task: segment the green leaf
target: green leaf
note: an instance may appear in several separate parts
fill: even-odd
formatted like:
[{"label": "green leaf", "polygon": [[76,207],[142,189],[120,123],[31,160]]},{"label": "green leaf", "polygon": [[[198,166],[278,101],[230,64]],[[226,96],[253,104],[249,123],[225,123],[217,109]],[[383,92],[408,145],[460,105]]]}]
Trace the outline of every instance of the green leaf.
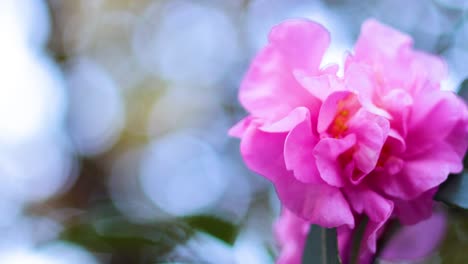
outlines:
[{"label": "green leaf", "polygon": [[350,255],[351,261],[351,263],[356,264],[358,264],[359,250],[360,252],[362,242],[366,227],[368,223],[368,219],[366,216],[362,216],[360,220],[360,221],[355,222],[358,224],[352,236],[352,246]]},{"label": "green leaf", "polygon": [[150,256],[155,259],[169,253],[177,244],[182,244],[190,238],[194,231],[188,225],[181,221],[162,221],[146,224],[139,224],[130,222],[124,218],[119,216],[114,216],[101,219],[85,219],[68,227],[61,235],[61,239],[75,243],[83,246],[94,252],[109,253],[116,256],[114,257],[132,256],[132,261],[136,261],[138,256],[144,256],[139,253],[147,252],[146,256]]},{"label": "green leaf", "polygon": [[458,95],[463,98],[466,103],[468,103],[468,78],[461,83],[458,89]]},{"label": "green leaf", "polygon": [[336,228],[328,229],[315,225],[311,225],[309,232],[304,250],[302,261],[303,264],[338,264],[340,263],[338,254]]},{"label": "green leaf", "polygon": [[60,238],[63,240],[75,243],[86,247],[90,250],[96,252],[110,252],[113,248],[99,237],[92,225],[88,224],[77,224],[67,228],[61,233]]},{"label": "green leaf", "polygon": [[236,238],[238,232],[238,228],[233,224],[216,217],[205,215],[194,216],[188,217],[184,219],[192,228],[200,230],[205,232],[227,243],[232,245]]},{"label": "green leaf", "polygon": [[465,171],[461,173],[456,175],[450,175],[446,181],[441,185],[434,199],[444,203],[448,205],[468,209],[468,172]]}]

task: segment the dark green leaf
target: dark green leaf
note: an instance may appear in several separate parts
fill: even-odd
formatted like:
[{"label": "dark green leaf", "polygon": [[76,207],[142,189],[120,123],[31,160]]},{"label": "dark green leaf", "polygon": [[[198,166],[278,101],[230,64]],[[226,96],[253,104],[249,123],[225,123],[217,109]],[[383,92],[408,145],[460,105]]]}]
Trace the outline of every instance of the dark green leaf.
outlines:
[{"label": "dark green leaf", "polygon": [[309,232],[304,250],[302,261],[303,264],[338,264],[340,263],[338,254],[336,229],[328,229],[315,225],[311,225]]},{"label": "dark green leaf", "polygon": [[122,217],[115,216],[87,222],[83,220],[81,223],[75,224],[66,229],[61,235],[61,239],[82,245],[95,252],[126,254],[133,256],[139,256],[138,252],[147,251],[151,252],[154,256],[161,256],[170,252],[176,245],[183,243],[193,235],[193,230],[186,224],[180,221],[163,222],[159,222],[148,224],[138,224],[130,222]]},{"label": "dark green leaf", "polygon": [[229,222],[223,220],[216,217],[205,215],[196,216],[188,217],[184,219],[192,228],[200,230],[220,239],[229,244],[233,244],[237,235],[238,230],[236,226]]},{"label": "dark green leaf", "polygon": [[73,226],[69,227],[63,231],[60,237],[63,240],[68,241],[85,246],[89,249],[95,252],[110,252],[112,249],[112,247],[102,240],[93,227],[89,224],[78,224]]},{"label": "dark green leaf", "polygon": [[359,253],[361,246],[363,238],[364,233],[368,222],[368,218],[364,216],[362,216],[354,232],[353,231],[352,246],[350,255],[351,261],[351,263],[356,264],[360,263],[358,261]]},{"label": "dark green leaf", "polygon": [[468,171],[463,171],[465,172],[455,175],[450,175],[446,181],[441,185],[435,197],[435,199],[444,203],[448,205],[468,209]]},{"label": "dark green leaf", "polygon": [[468,78],[461,83],[458,89],[458,92],[459,96],[463,98],[465,102],[467,102],[468,104]]}]

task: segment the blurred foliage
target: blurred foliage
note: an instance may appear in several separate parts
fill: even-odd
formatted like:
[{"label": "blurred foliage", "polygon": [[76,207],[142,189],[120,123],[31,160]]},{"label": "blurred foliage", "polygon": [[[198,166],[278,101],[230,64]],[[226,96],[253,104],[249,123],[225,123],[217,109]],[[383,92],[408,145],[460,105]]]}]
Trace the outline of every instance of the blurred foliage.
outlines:
[{"label": "blurred foliage", "polygon": [[459,264],[468,263],[468,255],[466,251],[468,248],[468,210],[452,208],[449,212],[449,221],[450,223],[446,237],[440,249],[439,255],[441,256],[442,264]]},{"label": "blurred foliage", "polygon": [[216,217],[205,215],[199,215],[195,216],[185,217],[184,219],[192,228],[200,230],[220,239],[225,242],[232,245],[236,238],[238,231],[238,227],[232,223],[228,222]]},{"label": "blurred foliage", "polygon": [[[166,256],[178,245],[182,245],[186,242],[198,231],[204,232],[229,244],[233,245],[239,230],[239,226],[214,216],[206,215],[200,215],[184,217],[169,217],[165,219],[142,223],[132,222],[118,210],[114,206],[105,187],[105,182],[100,182],[100,178],[94,176],[103,175],[104,171],[101,166],[105,164],[104,160],[95,160],[83,159],[84,169],[80,177],[71,190],[62,196],[48,202],[60,208],[82,208],[63,222],[65,228],[61,234],[60,239],[78,244],[99,255],[103,254],[110,259],[109,264],[130,263],[152,263],[166,261]],[[33,213],[47,213],[51,208],[31,207]]]},{"label": "blurred foliage", "polygon": [[130,222],[124,217],[117,215],[113,217],[100,217],[92,221],[81,220],[74,224],[70,224],[68,228],[62,233],[61,238],[64,240],[83,245],[93,252],[102,254],[103,253],[109,255],[111,259],[110,263],[153,263],[156,261],[163,261],[165,256],[172,251],[175,246],[182,244],[190,238],[193,233],[193,229],[188,224],[178,220],[160,221],[144,224],[139,224]]}]

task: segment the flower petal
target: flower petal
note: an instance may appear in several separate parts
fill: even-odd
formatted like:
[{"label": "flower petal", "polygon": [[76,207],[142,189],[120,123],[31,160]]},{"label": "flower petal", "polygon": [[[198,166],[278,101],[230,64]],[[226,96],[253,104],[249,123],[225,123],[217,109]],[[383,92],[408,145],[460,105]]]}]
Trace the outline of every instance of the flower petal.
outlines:
[{"label": "flower petal", "polygon": [[321,61],[324,54],[330,43],[330,34],[322,25],[305,19],[292,19],[284,22],[277,26],[273,27],[269,35],[269,42],[278,49],[287,60],[288,65],[292,69],[299,69],[306,70],[309,72],[318,72]]},{"label": "flower petal", "polygon": [[434,202],[433,198],[438,189],[439,188],[434,188],[425,192],[416,198],[411,200],[395,200],[395,215],[403,225],[412,225],[431,216]]},{"label": "flower petal", "polygon": [[[367,223],[362,239],[358,256],[359,262],[365,264],[371,262],[377,250],[377,241],[382,233],[385,225],[388,220],[392,215],[394,207],[393,202],[376,193],[366,186],[354,186],[354,188],[346,189],[346,195],[354,210],[359,214],[368,216],[369,221]],[[343,240],[343,250],[345,250],[346,242]],[[346,256],[346,253],[342,254]]]},{"label": "flower petal", "polygon": [[384,174],[377,174],[373,175],[374,180],[380,190],[393,197],[404,200],[409,200],[414,199],[423,193],[439,185],[446,180],[449,174],[459,172],[462,168],[461,158],[448,143],[442,142],[423,152],[414,156],[406,158],[401,171],[393,175]]},{"label": "flower petal", "polygon": [[311,223],[319,225],[323,227],[329,228],[346,225],[354,228],[354,218],[349,204],[340,190],[326,184],[305,184],[297,180],[293,177],[276,177],[274,181],[279,198],[287,208]]},{"label": "flower petal", "polygon": [[377,106],[374,101],[374,97],[380,96],[380,87],[375,78],[374,74],[368,66],[364,64],[355,62],[353,57],[348,57],[348,60],[346,64],[344,76],[345,76],[345,85],[347,89],[356,93],[358,97],[360,102],[366,110],[372,113],[391,119],[391,115],[383,108]]},{"label": "flower petal", "polygon": [[[361,109],[349,120],[348,125],[349,126],[348,133],[354,133],[357,139],[356,142],[357,149],[353,156],[357,170],[358,169],[365,175],[371,172],[375,167],[379,158],[379,155],[386,139],[390,129],[388,120],[380,116],[375,115]],[[359,179],[352,177],[351,179],[355,184],[359,183],[362,178],[362,175]]]},{"label": "flower petal", "polygon": [[270,34],[269,40],[269,44],[257,54],[246,74],[240,88],[239,95],[239,99],[241,103],[253,116],[271,120],[275,120],[284,116],[293,109],[299,106],[306,106],[320,104],[319,100],[314,97],[298,83],[293,75],[293,71],[297,69],[308,70],[308,72],[318,72],[318,66],[324,51],[328,45],[328,34],[322,27],[315,23],[302,20],[292,20],[280,24],[273,28]]},{"label": "flower petal", "polygon": [[286,168],[293,171],[296,178],[300,181],[307,183],[324,183],[319,174],[316,164],[315,158],[313,154],[313,150],[318,141],[318,135],[313,130],[314,125],[311,125],[311,121],[308,114],[303,121],[293,128],[289,133],[286,139],[284,153]]},{"label": "flower petal", "polygon": [[344,86],[343,86],[341,81],[336,77],[336,73],[329,74],[325,73],[321,75],[310,75],[308,72],[296,71],[295,70],[294,75],[297,81],[315,97],[323,101],[334,91],[344,90]]},{"label": "flower petal", "polygon": [[468,146],[468,137],[465,135],[468,135],[468,111],[467,114],[465,118],[459,120],[452,130],[448,136],[447,135],[446,141],[453,149],[456,154],[460,157],[464,156]]},{"label": "flower petal", "polygon": [[[385,229],[386,223],[388,219],[381,222],[367,221],[361,239],[357,258],[359,259],[357,263],[364,264],[370,264],[374,258],[375,254],[377,250],[377,242],[380,237]],[[348,226],[342,226],[337,228],[338,243],[339,253],[342,264],[348,264],[352,261],[351,256],[351,251],[353,248],[354,237],[357,230],[353,228],[349,228]],[[361,217],[357,217],[356,226],[359,226],[363,224],[364,218],[362,215]]]},{"label": "flower petal", "polygon": [[296,214],[312,223],[327,227],[334,227],[344,225],[354,226],[354,219],[348,203],[339,189],[330,186],[326,184],[306,184],[297,180],[294,176],[292,172],[288,171],[285,166],[283,151],[287,133],[270,133],[259,130],[253,123],[244,133],[241,143],[241,152],[245,162],[250,169],[272,181],[276,188],[278,195],[284,206]]},{"label": "flower petal", "polygon": [[229,129],[228,134],[229,135],[233,137],[241,138],[245,131],[246,131],[252,120],[252,116],[248,116],[237,123],[232,127]]},{"label": "flower petal", "polygon": [[413,70],[418,76],[420,78],[428,80],[433,83],[438,83],[446,78],[448,74],[448,69],[447,65],[444,60],[440,57],[425,53],[424,52],[414,51],[414,55],[413,64],[411,65]]},{"label": "flower petal", "polygon": [[413,106],[411,115],[408,122],[408,133],[406,141],[409,142],[408,147],[408,152],[413,153],[424,152],[429,147],[445,139],[465,113],[466,107],[452,92],[444,91],[434,91],[420,94],[418,100],[415,101]]},{"label": "flower petal", "polygon": [[351,252],[353,245],[353,236],[355,233],[355,229],[351,228],[347,226],[341,226],[337,228],[337,233],[338,251],[341,263],[344,264],[349,264],[351,261]]},{"label": "flower petal", "polygon": [[341,139],[329,138],[325,138],[319,141],[313,151],[317,166],[320,175],[324,181],[333,186],[339,187],[343,187],[347,182],[347,178],[344,172],[343,164],[340,164],[338,161],[339,156],[354,146],[356,142],[356,137],[353,133]]},{"label": "flower petal", "polygon": [[260,129],[265,132],[275,133],[282,132],[288,132],[298,125],[300,123],[307,121],[310,123],[311,117],[310,113],[308,109],[304,107],[297,107],[290,112],[284,117],[272,123],[268,123],[261,126]]},{"label": "flower petal", "polygon": [[285,208],[282,208],[280,218],[275,222],[274,229],[276,238],[281,249],[280,255],[278,257],[276,264],[297,264],[301,263],[302,259],[303,251],[306,243],[306,239],[310,228],[310,224],[306,221],[304,219],[300,218]]},{"label": "flower petal", "polygon": [[377,222],[369,221],[366,226],[363,237],[362,238],[360,250],[358,256],[358,263],[363,264],[371,264],[375,256],[377,249],[377,241],[381,236],[385,229],[386,221],[381,222]]},{"label": "flower petal", "polygon": [[412,45],[412,41],[411,37],[386,25],[380,23],[372,18],[363,23],[360,35],[355,46],[355,51],[356,57],[363,58],[369,61],[386,58],[395,58],[403,47],[407,47]]},{"label": "flower petal", "polygon": [[249,169],[273,181],[278,175],[282,175],[288,172],[287,171],[284,162],[283,150],[287,133],[271,133],[262,131],[255,125],[253,124],[247,128],[242,138],[240,148],[243,159]]},{"label": "flower petal", "polygon": [[436,210],[429,219],[420,222],[414,225],[404,226],[391,237],[383,249],[379,257],[380,259],[393,262],[407,262],[420,261],[429,256],[434,252],[442,241],[445,235],[447,226],[447,217],[442,210]]},{"label": "flower petal", "polygon": [[317,129],[318,133],[322,133],[326,131],[335,118],[339,107],[339,103],[343,101],[347,98],[354,96],[353,92],[345,91],[336,91],[329,95],[325,100],[321,106],[320,111],[318,117]]},{"label": "flower petal", "polygon": [[382,222],[387,220],[391,215],[393,211],[394,206],[393,202],[385,198],[379,194],[372,190],[367,186],[353,186],[353,188],[349,188],[345,189],[346,196],[348,199],[353,209],[358,213],[367,215],[371,221],[376,222]]},{"label": "flower petal", "polygon": [[409,116],[411,112],[411,107],[413,104],[413,99],[409,93],[403,89],[393,89],[381,98],[381,102],[382,106],[389,112],[392,117],[391,121],[393,129],[398,131],[402,135],[406,136],[407,132],[407,125]]}]

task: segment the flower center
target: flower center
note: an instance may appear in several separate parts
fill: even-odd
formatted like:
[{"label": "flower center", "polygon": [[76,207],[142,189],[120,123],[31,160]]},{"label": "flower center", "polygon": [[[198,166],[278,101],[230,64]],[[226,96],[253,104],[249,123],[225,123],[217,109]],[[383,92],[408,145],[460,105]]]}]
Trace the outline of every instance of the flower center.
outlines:
[{"label": "flower center", "polygon": [[351,118],[355,114],[359,108],[359,103],[355,95],[351,95],[339,101],[337,105],[336,114],[333,121],[329,127],[328,132],[332,137],[337,138],[342,138],[348,129],[347,123]]},{"label": "flower center", "polygon": [[329,129],[329,133],[335,138],[341,138],[343,134],[347,131],[348,127],[346,124],[349,119],[349,110],[345,109],[341,110],[339,110],[334,120]]}]

